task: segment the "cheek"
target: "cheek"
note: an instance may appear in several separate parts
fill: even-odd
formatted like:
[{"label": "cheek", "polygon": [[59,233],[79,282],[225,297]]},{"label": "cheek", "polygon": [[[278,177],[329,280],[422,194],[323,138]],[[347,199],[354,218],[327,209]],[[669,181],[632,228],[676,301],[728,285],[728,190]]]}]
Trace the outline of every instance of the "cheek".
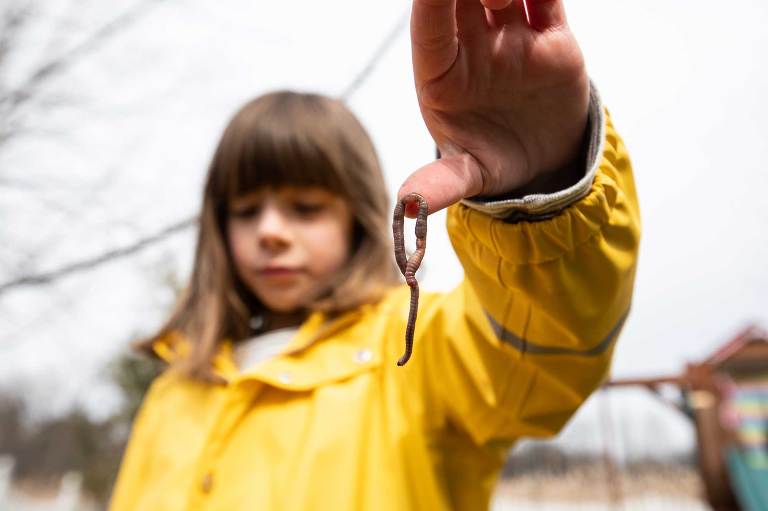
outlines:
[{"label": "cheek", "polygon": [[250,246],[246,236],[244,236],[243,231],[235,226],[230,225],[228,228],[228,244],[232,259],[239,274],[241,269],[250,258],[250,255],[248,247]]},{"label": "cheek", "polygon": [[322,225],[322,228],[314,229],[311,235],[314,255],[313,258],[313,265],[318,272],[329,273],[336,271],[345,263],[349,255],[350,235],[345,225],[337,223]]}]

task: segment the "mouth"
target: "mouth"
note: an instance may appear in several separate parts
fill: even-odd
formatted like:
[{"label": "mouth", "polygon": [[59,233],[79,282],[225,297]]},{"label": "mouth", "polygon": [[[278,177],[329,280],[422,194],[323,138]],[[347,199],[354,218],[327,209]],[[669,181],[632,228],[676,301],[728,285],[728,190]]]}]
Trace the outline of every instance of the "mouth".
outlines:
[{"label": "mouth", "polygon": [[274,267],[266,267],[259,270],[260,275],[265,278],[279,279],[290,278],[296,276],[301,272],[298,268],[280,267],[276,266]]}]

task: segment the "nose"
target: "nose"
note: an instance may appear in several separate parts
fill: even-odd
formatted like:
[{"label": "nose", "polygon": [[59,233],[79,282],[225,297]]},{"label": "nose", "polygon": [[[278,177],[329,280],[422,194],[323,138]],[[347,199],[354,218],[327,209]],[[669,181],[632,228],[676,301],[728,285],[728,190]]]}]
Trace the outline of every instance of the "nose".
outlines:
[{"label": "nose", "polygon": [[290,245],[290,227],[285,215],[278,206],[272,203],[268,203],[263,208],[259,216],[258,224],[256,228],[258,245],[262,248],[269,251],[277,251]]}]

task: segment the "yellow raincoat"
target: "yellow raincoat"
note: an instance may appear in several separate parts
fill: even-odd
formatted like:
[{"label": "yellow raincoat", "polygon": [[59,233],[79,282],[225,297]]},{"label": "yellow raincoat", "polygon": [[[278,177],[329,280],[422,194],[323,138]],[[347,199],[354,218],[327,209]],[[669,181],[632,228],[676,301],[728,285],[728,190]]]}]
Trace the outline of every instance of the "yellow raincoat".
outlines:
[{"label": "yellow raincoat", "polygon": [[[217,386],[186,380],[171,368],[154,382],[136,421],[112,500],[111,511],[248,510],[306,511],[485,510],[509,447],[521,436],[548,436],[557,432],[606,375],[616,338],[630,307],[639,238],[639,215],[630,164],[624,148],[609,121],[597,171],[589,194],[550,220],[510,224],[459,204],[448,209],[448,231],[465,271],[465,279],[454,291],[443,294],[422,293],[413,358],[404,368],[395,366],[402,350],[409,300],[408,287],[394,288],[379,304],[361,307],[329,323],[319,312],[310,316],[282,354],[241,375],[233,364],[226,344],[214,363],[229,384]],[[175,343],[158,343],[158,354],[171,360]]]}]

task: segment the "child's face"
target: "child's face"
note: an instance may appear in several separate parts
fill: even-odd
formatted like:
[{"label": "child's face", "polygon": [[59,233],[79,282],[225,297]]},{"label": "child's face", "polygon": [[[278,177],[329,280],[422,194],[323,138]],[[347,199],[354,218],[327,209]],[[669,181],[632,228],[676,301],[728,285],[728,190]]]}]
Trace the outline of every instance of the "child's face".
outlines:
[{"label": "child's face", "polygon": [[278,312],[291,312],[307,304],[329,285],[331,277],[347,261],[352,229],[352,217],[348,206],[342,198],[321,188],[303,188],[285,187],[276,189],[264,188],[237,198],[230,203],[227,227],[230,249],[238,276],[262,303],[271,310]]}]

